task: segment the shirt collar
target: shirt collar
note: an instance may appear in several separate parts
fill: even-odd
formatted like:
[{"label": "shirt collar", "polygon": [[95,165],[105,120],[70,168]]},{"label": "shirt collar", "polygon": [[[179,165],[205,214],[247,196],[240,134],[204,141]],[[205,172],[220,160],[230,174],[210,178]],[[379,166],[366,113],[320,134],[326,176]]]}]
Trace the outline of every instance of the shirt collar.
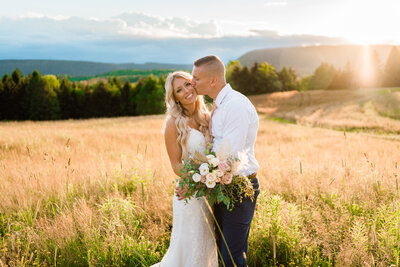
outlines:
[{"label": "shirt collar", "polygon": [[221,104],[226,95],[232,91],[233,91],[233,90],[229,83],[227,83],[224,87],[219,93],[216,98],[215,103],[217,107]]}]

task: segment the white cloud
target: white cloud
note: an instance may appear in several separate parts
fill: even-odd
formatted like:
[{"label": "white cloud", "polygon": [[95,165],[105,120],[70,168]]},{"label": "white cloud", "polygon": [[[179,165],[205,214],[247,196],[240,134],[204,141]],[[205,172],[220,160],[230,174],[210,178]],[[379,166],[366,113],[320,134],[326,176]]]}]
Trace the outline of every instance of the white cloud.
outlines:
[{"label": "white cloud", "polygon": [[284,6],[288,5],[288,2],[282,1],[278,1],[280,2],[268,2],[264,4],[265,7],[269,7],[280,6]]},{"label": "white cloud", "polygon": [[188,63],[199,57],[209,54],[217,54],[227,61],[238,58],[244,53],[254,49],[311,44],[318,42],[322,44],[337,43],[342,40],[318,36],[292,35],[283,35],[275,31],[268,30],[268,24],[264,23],[221,21],[198,21],[185,17],[162,17],[149,15],[141,13],[125,13],[109,19],[70,17],[51,17],[35,14],[14,18],[0,18],[0,59],[59,59],[82,60],[109,62],[133,62],[140,63],[150,61],[155,62]]},{"label": "white cloud", "polygon": [[218,34],[217,24],[213,21],[205,22],[200,22],[184,17],[174,17],[166,18],[139,13],[125,13],[115,17],[126,22],[126,31],[120,33],[133,34],[138,30],[146,32],[148,36],[155,37],[179,37],[183,38],[204,37],[208,38],[211,37],[216,37]]},{"label": "white cloud", "polygon": [[186,18],[177,17],[165,18],[138,13],[125,13],[113,18],[109,19],[70,17],[61,16],[51,17],[36,13],[30,13],[23,16],[12,18],[0,18],[0,36],[5,36],[14,41],[28,41],[31,39],[37,39],[38,36],[45,41],[54,42],[65,40],[89,40],[114,38],[148,38],[152,39],[167,38],[210,38],[218,36],[218,30],[217,25],[214,21],[200,22]]}]

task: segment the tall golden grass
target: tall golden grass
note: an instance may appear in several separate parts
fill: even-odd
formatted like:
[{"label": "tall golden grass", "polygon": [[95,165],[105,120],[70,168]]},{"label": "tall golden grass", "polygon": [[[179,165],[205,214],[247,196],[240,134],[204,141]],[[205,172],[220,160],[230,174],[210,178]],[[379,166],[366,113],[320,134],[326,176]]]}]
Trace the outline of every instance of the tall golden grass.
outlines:
[{"label": "tall golden grass", "polygon": [[[120,265],[147,266],[160,260],[167,249],[172,222],[172,199],[175,179],[164,146],[162,131],[165,115],[154,116],[47,122],[0,122],[0,265]],[[268,116],[260,114],[260,125],[256,146],[256,156],[260,164],[259,176],[262,192],[260,196],[250,238],[249,266],[288,265],[332,265],[345,266],[358,265],[399,266],[400,248],[400,142],[395,138],[387,139],[383,136],[318,128],[272,121]]]},{"label": "tall golden grass", "polygon": [[276,93],[275,94],[254,96],[250,98],[259,111],[270,116],[282,118],[304,125],[322,127],[333,129],[359,130],[373,133],[396,134],[400,134],[400,88],[365,88],[357,90],[335,90],[299,92],[295,91]]}]

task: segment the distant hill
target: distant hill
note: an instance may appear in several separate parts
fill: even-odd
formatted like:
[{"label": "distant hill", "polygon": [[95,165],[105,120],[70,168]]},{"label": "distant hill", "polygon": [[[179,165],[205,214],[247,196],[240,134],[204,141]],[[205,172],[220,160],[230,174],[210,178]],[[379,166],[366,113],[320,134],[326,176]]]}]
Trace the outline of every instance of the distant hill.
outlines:
[{"label": "distant hill", "polygon": [[286,66],[287,67],[292,67],[300,75],[307,75],[312,74],[315,69],[323,62],[333,64],[335,67],[344,69],[348,61],[353,68],[359,68],[363,63],[365,56],[369,54],[364,52],[376,50],[381,64],[385,64],[388,55],[392,47],[391,45],[372,45],[367,48],[367,47],[360,45],[322,45],[320,46],[292,47],[254,50],[246,53],[238,59],[242,65],[251,66],[256,62],[262,63],[261,62],[266,61],[274,66],[279,70]]},{"label": "distant hill", "polygon": [[119,64],[79,61],[53,60],[0,60],[0,75],[2,76],[7,73],[11,74],[17,67],[24,76],[31,73],[36,69],[42,74],[55,74],[75,76],[91,76],[98,75],[117,70],[134,69],[146,70],[155,69],[175,69],[190,70],[193,65],[158,63],[146,63],[142,64],[130,63]]},{"label": "distant hill", "polygon": [[[140,78],[151,75],[157,76],[162,75],[167,76],[168,74],[177,69],[126,69],[122,70],[115,70],[105,73],[99,75],[83,76],[67,76],[70,81],[84,81],[97,82],[101,80],[107,79],[111,77],[118,77],[124,83],[127,79],[131,82],[137,82]],[[180,68],[180,70],[186,70],[181,68]],[[188,68],[186,71],[190,71]]]}]

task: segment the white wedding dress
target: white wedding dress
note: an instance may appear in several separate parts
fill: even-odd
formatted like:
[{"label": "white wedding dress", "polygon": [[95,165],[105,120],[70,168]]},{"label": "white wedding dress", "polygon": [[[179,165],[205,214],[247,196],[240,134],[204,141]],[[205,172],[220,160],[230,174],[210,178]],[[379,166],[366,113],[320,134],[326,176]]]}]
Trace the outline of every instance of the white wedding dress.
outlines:
[{"label": "white wedding dress", "polygon": [[[183,200],[178,200],[174,194],[173,205],[173,225],[169,248],[161,262],[154,265],[152,267],[218,267],[217,250],[215,240],[214,227],[213,218],[205,200],[193,198],[187,203]],[[195,129],[191,129],[187,142],[189,157],[193,156],[195,151],[205,153],[205,139],[202,133]]]}]

